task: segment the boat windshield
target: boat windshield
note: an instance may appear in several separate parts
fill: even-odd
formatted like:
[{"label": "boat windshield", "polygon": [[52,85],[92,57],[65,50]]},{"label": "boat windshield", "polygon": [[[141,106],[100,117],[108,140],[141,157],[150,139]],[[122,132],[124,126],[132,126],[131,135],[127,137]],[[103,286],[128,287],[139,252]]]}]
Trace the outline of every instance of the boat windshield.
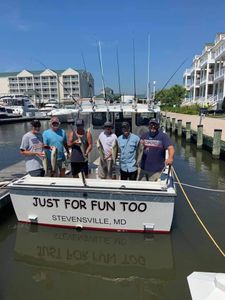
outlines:
[{"label": "boat windshield", "polygon": [[154,118],[158,118],[157,117],[155,112],[145,112],[143,113],[137,113],[136,116],[136,126],[148,126],[149,124],[150,119]]},{"label": "boat windshield", "polygon": [[[105,112],[94,112],[96,113],[92,114],[92,120],[93,128],[95,129],[99,128],[103,128],[104,124],[107,120],[107,113]],[[112,115],[113,114],[109,113],[109,121],[112,122]]]}]

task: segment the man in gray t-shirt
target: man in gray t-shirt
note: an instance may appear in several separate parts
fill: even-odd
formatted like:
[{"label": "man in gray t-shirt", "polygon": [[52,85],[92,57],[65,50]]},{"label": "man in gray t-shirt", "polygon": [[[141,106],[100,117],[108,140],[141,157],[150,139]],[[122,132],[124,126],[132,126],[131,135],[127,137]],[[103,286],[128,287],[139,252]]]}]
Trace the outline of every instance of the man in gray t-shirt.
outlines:
[{"label": "man in gray t-shirt", "polygon": [[102,149],[104,153],[104,160],[100,159],[98,170],[98,174],[99,178],[104,179],[108,178],[113,179],[111,178],[115,179],[116,174],[115,173],[115,167],[114,163],[112,159],[112,150],[114,142],[117,140],[117,136],[112,132],[113,126],[114,125],[110,122],[105,122],[104,126],[104,130],[99,136],[99,140],[103,149]]},{"label": "man in gray t-shirt", "polygon": [[28,132],[23,136],[20,148],[20,153],[25,156],[26,171],[32,176],[37,176],[41,177],[44,176],[45,172],[44,172],[42,160],[45,156],[45,154],[43,150],[43,140],[42,135],[40,132],[41,124],[39,120],[34,120],[31,122],[32,128],[32,130]]}]

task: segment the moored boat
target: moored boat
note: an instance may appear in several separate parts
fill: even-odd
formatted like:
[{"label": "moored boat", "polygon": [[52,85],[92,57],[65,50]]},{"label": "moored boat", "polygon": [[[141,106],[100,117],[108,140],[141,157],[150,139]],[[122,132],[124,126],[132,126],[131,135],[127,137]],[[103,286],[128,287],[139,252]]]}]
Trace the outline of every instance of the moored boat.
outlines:
[{"label": "moored boat", "polygon": [[[165,233],[170,231],[173,218],[174,206],[176,191],[171,172],[166,169],[162,173],[160,178],[157,182],[141,181],[133,181],[113,180],[109,179],[101,180],[97,177],[95,172],[99,155],[95,142],[94,146],[89,158],[89,164],[90,178],[85,179],[84,177],[78,178],[34,177],[26,176],[8,185],[12,201],[18,220],[22,222],[33,223],[55,226],[69,227],[81,229],[89,229],[119,231],[142,232],[156,232]],[[111,120],[114,124],[116,135],[121,135],[121,124],[124,120],[130,123],[133,133],[140,135],[147,130],[148,120],[159,116],[159,108],[141,104],[123,106],[119,104],[111,105],[83,107],[82,110],[77,109],[76,116],[83,119],[86,127],[90,130],[94,141],[96,141],[101,131],[106,120]]]}]

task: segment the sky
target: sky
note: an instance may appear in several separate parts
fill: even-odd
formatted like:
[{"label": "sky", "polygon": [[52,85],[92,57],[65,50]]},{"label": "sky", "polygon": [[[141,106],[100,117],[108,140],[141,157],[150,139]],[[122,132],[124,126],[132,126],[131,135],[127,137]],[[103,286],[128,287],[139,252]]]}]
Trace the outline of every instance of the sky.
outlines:
[{"label": "sky", "polygon": [[[177,84],[182,84],[183,74],[186,68],[190,68],[194,55],[201,54],[205,43],[214,42],[216,33],[225,31],[225,0],[170,0],[134,0],[48,0],[0,0],[0,72],[12,72],[24,70],[43,70],[45,65],[48,69],[58,70],[70,67],[77,69],[86,69],[93,74],[95,82],[95,93],[99,94],[102,87],[101,70],[98,55],[97,43],[101,42],[102,62],[105,86],[112,88],[116,94],[118,90],[118,78],[116,48],[118,51],[121,92],[127,94],[134,94],[134,79],[135,77],[137,94],[146,94],[148,73],[149,68],[150,83],[152,87],[155,80],[155,90],[160,90],[185,59],[184,64],[171,80],[167,87]],[[150,36],[150,50],[148,53],[148,36]],[[135,73],[133,61],[135,55]],[[150,62],[148,65],[148,57],[150,57]]]}]

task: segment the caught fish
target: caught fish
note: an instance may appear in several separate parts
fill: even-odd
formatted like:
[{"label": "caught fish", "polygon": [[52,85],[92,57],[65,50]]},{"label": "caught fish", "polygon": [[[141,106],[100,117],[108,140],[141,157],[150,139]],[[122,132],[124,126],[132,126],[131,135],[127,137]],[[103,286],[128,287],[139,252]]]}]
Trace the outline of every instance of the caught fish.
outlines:
[{"label": "caught fish", "polygon": [[139,166],[142,158],[144,149],[144,146],[140,141],[137,147],[136,154],[136,165]]},{"label": "caught fish", "polygon": [[42,160],[43,168],[45,172],[45,175],[47,175],[48,169],[48,162],[47,153],[48,152],[44,151],[45,154]]},{"label": "caught fish", "polygon": [[114,164],[116,164],[116,160],[118,155],[118,143],[117,139],[115,140],[114,141],[112,145],[112,159]]},{"label": "caught fish", "polygon": [[86,154],[86,148],[82,138],[79,137],[80,144],[80,148],[83,156],[84,157],[84,161],[87,161],[88,159],[87,155]]},{"label": "caught fish", "polygon": [[104,151],[104,149],[100,140],[98,139],[96,143],[96,144],[99,154],[101,160],[104,161],[105,156]]},{"label": "caught fish", "polygon": [[57,148],[54,146],[53,145],[51,152],[51,167],[53,172],[56,172],[57,170]]}]

